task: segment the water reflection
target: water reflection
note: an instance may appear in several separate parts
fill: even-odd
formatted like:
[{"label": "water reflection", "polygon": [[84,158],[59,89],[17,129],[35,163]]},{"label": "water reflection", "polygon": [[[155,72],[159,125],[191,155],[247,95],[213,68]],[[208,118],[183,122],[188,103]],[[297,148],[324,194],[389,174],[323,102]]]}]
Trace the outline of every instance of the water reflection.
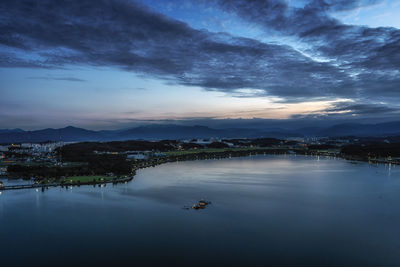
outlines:
[{"label": "water reflection", "polygon": [[[323,157],[283,155],[279,156],[253,156],[249,158],[238,158],[171,163],[138,171],[137,175],[131,183],[102,187],[51,188],[42,193],[31,190],[3,192],[0,198],[1,241],[0,248],[3,263],[11,262],[17,265],[32,263],[27,259],[35,259],[35,265],[51,264],[62,265],[93,265],[144,264],[219,265],[223,264],[246,265],[286,264],[319,265],[396,265],[400,260],[400,212],[400,187],[399,168],[358,162],[354,164],[348,161]],[[212,200],[212,205],[206,209],[186,210],[181,207],[190,206],[202,199]],[[37,257],[45,252],[47,257]]]}]

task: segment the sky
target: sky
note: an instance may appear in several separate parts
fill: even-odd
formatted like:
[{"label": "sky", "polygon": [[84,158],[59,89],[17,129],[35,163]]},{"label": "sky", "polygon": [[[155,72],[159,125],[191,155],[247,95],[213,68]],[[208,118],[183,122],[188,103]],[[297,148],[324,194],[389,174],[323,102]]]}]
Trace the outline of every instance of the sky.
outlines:
[{"label": "sky", "polygon": [[1,0],[0,5],[0,128],[38,129],[71,125],[92,129],[117,129],[150,122],[189,122],[194,124],[221,121],[275,120],[280,121],[335,121],[344,120],[377,121],[397,120],[400,112],[400,0],[154,0],[84,0],[76,1],[54,0]]}]

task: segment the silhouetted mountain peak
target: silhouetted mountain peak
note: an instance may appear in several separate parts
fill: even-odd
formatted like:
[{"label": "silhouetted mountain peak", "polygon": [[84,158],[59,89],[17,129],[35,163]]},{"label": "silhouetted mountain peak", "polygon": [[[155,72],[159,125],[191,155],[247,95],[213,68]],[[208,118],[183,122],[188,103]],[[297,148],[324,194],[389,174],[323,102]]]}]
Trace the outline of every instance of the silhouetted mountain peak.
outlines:
[{"label": "silhouetted mountain peak", "polygon": [[58,129],[49,128],[35,131],[24,131],[20,129],[8,129],[0,130],[0,143],[23,142],[62,141],[102,141],[123,140],[146,139],[152,140],[171,139],[214,138],[249,138],[268,137],[281,138],[305,136],[388,136],[400,135],[400,121],[396,121],[377,124],[344,123],[333,125],[329,127],[311,127],[301,128],[297,130],[288,130],[274,127],[268,128],[264,126],[263,128],[226,128],[218,129],[200,125],[189,126],[187,125],[165,124],[151,124],[123,130],[93,131],[81,128],[70,126]]}]

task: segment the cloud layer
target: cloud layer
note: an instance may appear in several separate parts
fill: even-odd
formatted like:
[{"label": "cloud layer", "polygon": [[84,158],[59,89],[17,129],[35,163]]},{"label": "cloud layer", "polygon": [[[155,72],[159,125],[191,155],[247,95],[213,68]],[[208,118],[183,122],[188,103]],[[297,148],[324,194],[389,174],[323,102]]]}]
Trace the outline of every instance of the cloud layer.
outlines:
[{"label": "cloud layer", "polygon": [[232,0],[209,1],[211,5],[235,14],[265,30],[265,34],[273,33],[292,38],[308,47],[304,52],[283,43],[267,43],[243,37],[194,29],[182,22],[152,11],[140,3],[120,0],[78,1],[47,0],[37,1],[3,0],[0,4],[0,67],[58,68],[73,65],[109,66],[166,80],[169,83],[200,87],[210,90],[217,90],[238,95],[244,89],[254,96],[273,96],[287,102],[300,102],[304,100],[346,98],[360,102],[383,101],[394,103],[400,99],[400,30],[393,28],[371,28],[343,24],[329,15],[333,11],[347,11],[368,5],[377,4],[377,0],[343,1],[310,1],[301,8],[288,6],[287,1],[273,0],[269,1],[257,0],[248,1]]},{"label": "cloud layer", "polygon": [[308,47],[306,52],[315,57],[324,59],[327,65],[331,66],[338,71],[346,74],[345,79],[341,79],[332,73],[331,79],[337,80],[342,91],[336,91],[339,95],[346,96],[346,90],[360,99],[373,97],[384,98],[399,97],[400,83],[400,30],[395,28],[370,28],[362,26],[345,25],[328,15],[330,11],[346,11],[381,2],[376,0],[328,1],[311,1],[302,8],[288,6],[285,1],[274,0],[270,1],[254,0],[255,1],[221,0],[217,2],[221,7],[237,14],[244,19],[261,26],[267,32],[272,30],[284,36],[289,36]]}]

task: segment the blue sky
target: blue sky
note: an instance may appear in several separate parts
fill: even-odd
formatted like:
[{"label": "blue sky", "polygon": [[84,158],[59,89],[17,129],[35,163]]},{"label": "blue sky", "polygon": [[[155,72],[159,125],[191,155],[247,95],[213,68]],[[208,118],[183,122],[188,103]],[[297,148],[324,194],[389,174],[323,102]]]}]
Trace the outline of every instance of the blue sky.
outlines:
[{"label": "blue sky", "polygon": [[146,121],[246,118],[284,119],[303,118],[395,119],[399,115],[400,81],[400,17],[400,2],[371,0],[344,1],[260,1],[189,1],[156,0],[128,1],[116,0],[112,1],[80,1],[67,3],[60,1],[3,1],[0,5],[0,81],[0,128],[16,128],[33,129],[73,125],[93,129],[111,129],[125,127]]}]

